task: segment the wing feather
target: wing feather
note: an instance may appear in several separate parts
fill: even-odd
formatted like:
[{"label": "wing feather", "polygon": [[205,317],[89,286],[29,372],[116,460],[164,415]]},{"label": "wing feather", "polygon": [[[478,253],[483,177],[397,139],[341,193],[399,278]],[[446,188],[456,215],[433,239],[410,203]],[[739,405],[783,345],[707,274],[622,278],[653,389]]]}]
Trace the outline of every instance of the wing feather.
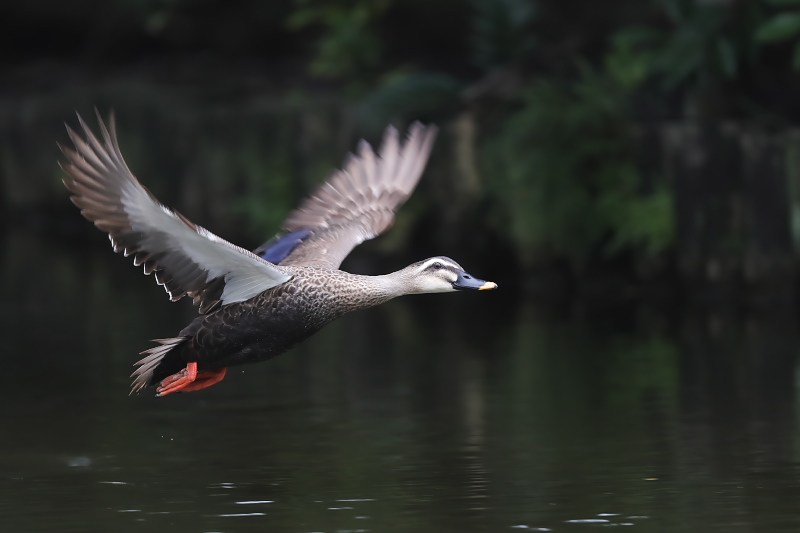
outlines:
[{"label": "wing feather", "polygon": [[73,194],[71,199],[85,217],[108,234],[115,252],[121,252],[126,256],[133,255],[135,265],[142,266],[145,274],[155,273],[157,283],[164,286],[173,301],[189,295],[205,314],[218,306],[245,300],[288,280],[291,276],[274,265],[194,224],[182,215],[160,204],[129,170],[119,149],[113,114],[108,129],[99,116],[102,143],[78,115],[85,139],[67,127],[68,134],[76,149],[61,147],[68,162],[61,165],[68,176],[63,183]]},{"label": "wing feather", "polygon": [[282,227],[285,233],[307,230],[308,234],[281,263],[281,265],[300,265],[337,268],[354,247],[381,234],[392,225],[396,211],[408,198],[416,186],[427,163],[437,131],[435,127],[414,123],[410,128],[405,143],[401,144],[398,130],[393,127],[387,128],[378,155],[365,140],[359,143],[356,155],[350,155],[341,169],[336,172],[294,211],[288,217]]}]

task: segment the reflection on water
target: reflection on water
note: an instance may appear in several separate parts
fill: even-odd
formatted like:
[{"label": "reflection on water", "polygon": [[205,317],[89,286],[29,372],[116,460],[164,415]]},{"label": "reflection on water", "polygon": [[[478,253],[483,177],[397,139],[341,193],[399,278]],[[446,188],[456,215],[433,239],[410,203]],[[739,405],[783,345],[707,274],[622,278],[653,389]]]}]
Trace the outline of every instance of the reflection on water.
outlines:
[{"label": "reflection on water", "polygon": [[6,234],[1,248],[3,371],[0,375],[0,519],[4,531],[382,532],[505,531],[584,531],[609,525],[644,531],[797,531],[800,527],[796,400],[795,396],[797,339],[794,316],[766,317],[687,313],[673,320],[642,312],[622,316],[573,310],[558,319],[504,293],[413,296],[340,320],[299,348],[268,363],[237,369],[222,383],[205,391],[158,399],[149,394],[128,397],[130,366],[151,338],[171,335],[194,315],[189,305],[169,304],[160,289],[106,249],[82,250],[23,232]]}]

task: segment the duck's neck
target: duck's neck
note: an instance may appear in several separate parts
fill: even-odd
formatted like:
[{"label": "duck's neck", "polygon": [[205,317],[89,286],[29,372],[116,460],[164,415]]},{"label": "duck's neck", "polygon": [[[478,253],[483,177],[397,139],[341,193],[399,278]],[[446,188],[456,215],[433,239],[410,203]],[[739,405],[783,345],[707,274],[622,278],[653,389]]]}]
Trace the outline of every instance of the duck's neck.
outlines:
[{"label": "duck's neck", "polygon": [[369,283],[376,296],[383,299],[383,301],[387,301],[396,297],[408,294],[410,293],[407,281],[403,275],[403,271],[397,271],[385,275],[369,276],[364,276],[369,279]]},{"label": "duck's neck", "polygon": [[401,271],[383,275],[373,276],[352,274],[339,271],[332,277],[321,271],[311,270],[306,274],[322,274],[318,284],[325,289],[331,299],[326,305],[328,312],[334,318],[349,312],[379,305],[396,297],[409,293],[409,284]]},{"label": "duck's neck", "polygon": [[408,286],[405,282],[401,272],[395,272],[390,274],[373,276],[365,275],[347,274],[341,285],[337,290],[338,301],[343,307],[357,309],[379,305],[394,298],[408,293]]}]

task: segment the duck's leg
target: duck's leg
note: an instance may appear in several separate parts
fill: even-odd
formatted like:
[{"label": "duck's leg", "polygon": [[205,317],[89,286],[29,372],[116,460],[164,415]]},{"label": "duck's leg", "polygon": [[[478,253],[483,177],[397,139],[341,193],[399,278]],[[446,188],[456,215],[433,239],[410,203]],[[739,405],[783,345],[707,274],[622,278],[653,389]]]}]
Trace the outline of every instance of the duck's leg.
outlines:
[{"label": "duck's leg", "polygon": [[186,392],[200,390],[211,386],[223,380],[226,374],[226,368],[222,368],[217,370],[204,371],[198,372],[194,381],[181,389],[181,390]]},{"label": "duck's leg", "polygon": [[197,372],[197,362],[191,362],[187,364],[186,368],[162,380],[161,385],[157,390],[157,395],[159,397],[179,391],[184,391],[186,392],[198,390],[214,385],[223,379],[226,373],[226,368],[216,370]]}]

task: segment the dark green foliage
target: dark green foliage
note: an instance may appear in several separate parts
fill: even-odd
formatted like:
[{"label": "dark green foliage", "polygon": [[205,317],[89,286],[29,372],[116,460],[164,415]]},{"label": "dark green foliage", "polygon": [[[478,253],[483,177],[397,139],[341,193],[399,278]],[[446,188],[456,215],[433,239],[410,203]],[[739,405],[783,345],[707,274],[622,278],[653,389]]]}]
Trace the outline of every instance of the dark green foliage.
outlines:
[{"label": "dark green foliage", "polygon": [[666,28],[653,25],[622,27],[615,36],[615,41],[624,40],[627,46],[644,57],[650,74],[660,78],[663,90],[672,91],[682,85],[696,86],[722,82],[729,84],[743,75],[743,71],[763,62],[763,48],[768,45],[789,44],[793,46],[793,66],[800,69],[800,0],[741,0],[733,2],[711,2],[699,0],[652,0],[653,5],[662,11],[668,22]]},{"label": "dark green foliage", "polygon": [[724,2],[706,2],[695,0],[654,0],[654,4],[661,8],[669,20],[669,26],[663,30],[648,28],[648,33],[640,31],[643,38],[639,44],[649,51],[651,59],[651,72],[660,78],[664,89],[671,90],[682,84],[706,84],[714,80],[732,80],[740,74],[744,64],[752,63],[756,56],[757,44],[753,37],[758,26],[763,19],[763,8],[761,0],[740,2],[734,5]]},{"label": "dark green foliage", "polygon": [[512,238],[526,262],[563,255],[580,262],[596,252],[612,255],[624,248],[633,248],[644,254],[660,253],[673,242],[672,200],[669,192],[662,189],[643,195],[640,176],[631,151],[631,125],[625,109],[625,92],[604,76],[583,68],[580,80],[570,83],[542,79],[525,92],[522,106],[500,125],[487,141],[484,150],[485,172],[493,178],[492,194],[497,195],[509,219]]},{"label": "dark green foliage", "polygon": [[[55,3],[15,4],[15,12],[0,8],[0,31],[15,62],[29,54],[50,60],[48,53],[74,54],[81,70],[83,61],[140,76],[149,66],[213,93],[212,101],[275,101],[282,109],[295,100],[288,130],[276,140],[253,130],[257,143],[245,140],[225,158],[212,152],[200,154],[203,187],[221,194],[245,187],[252,193],[233,207],[257,227],[273,227],[301,195],[316,185],[360,135],[375,141],[386,124],[422,120],[443,126],[433,162],[444,177],[419,194],[435,194],[440,218],[452,224],[476,206],[494,205],[495,225],[475,241],[488,240],[492,230],[530,264],[540,258],[583,264],[596,259],[642,258],[673,249],[673,183],[666,183],[667,168],[658,168],[668,130],[675,124],[713,128],[733,123],[743,132],[754,122],[784,129],[799,120],[800,0],[619,0],[615,2],[542,0],[294,0],[290,2],[195,0],[114,0],[103,5],[82,0],[68,7]],[[643,147],[637,133],[656,132],[645,161],[651,166],[644,175],[638,163]],[[320,119],[310,102],[323,102],[331,109]],[[337,125],[310,143],[321,123]],[[182,53],[198,65],[179,68]],[[44,66],[45,87],[52,85],[53,72]],[[14,147],[5,166],[16,171]],[[408,227],[424,225],[409,211]],[[11,85],[11,94],[26,94],[27,87]],[[0,193],[11,204],[22,193]],[[702,183],[702,187],[718,192],[720,184]],[[118,97],[98,105],[120,106]],[[11,181],[16,189],[24,190],[24,180]]]},{"label": "dark green foliage", "polygon": [[529,26],[535,15],[535,3],[524,0],[472,0],[473,20],[470,41],[473,55],[472,60],[474,64],[486,70],[520,60],[532,49],[533,43]]},{"label": "dark green foliage", "polygon": [[[526,264],[563,256],[582,263],[597,253],[607,258],[627,249],[646,255],[662,252],[672,244],[674,233],[671,193],[663,186],[644,195],[641,177],[632,153],[633,126],[626,102],[649,75],[653,52],[638,46],[658,37],[655,32],[645,29],[618,34],[601,74],[582,66],[578,79],[573,81],[541,76],[521,94],[521,103],[495,108],[495,126],[478,147],[485,181],[502,211],[506,234]],[[472,5],[471,63],[485,72],[517,62],[533,50],[533,39],[528,27],[535,12],[531,3],[508,0],[474,0]],[[444,73],[418,73],[397,75],[366,99],[364,116],[379,123],[396,117],[445,116],[466,103],[469,87],[482,84],[481,79],[465,84]]]},{"label": "dark green foliage", "polygon": [[377,34],[375,25],[377,21],[390,5],[390,0],[363,0],[332,2],[317,2],[309,0],[295,0],[295,10],[287,20],[287,27],[292,30],[299,30],[307,28],[321,28],[322,32],[317,41],[317,52],[309,67],[311,73],[316,76],[331,78],[360,78],[372,71],[376,66],[381,56],[382,42]]},{"label": "dark green foliage", "polygon": [[361,117],[373,129],[381,128],[398,116],[405,116],[421,118],[426,117],[446,116],[458,108],[464,84],[449,75],[441,73],[402,73],[391,77],[380,87],[368,95],[361,105]]},{"label": "dark green foliage", "polygon": [[757,41],[764,44],[789,43],[793,44],[792,66],[794,70],[800,70],[800,0],[767,0],[767,3],[775,8],[775,13],[759,27],[755,35]]},{"label": "dark green foliage", "polygon": [[179,10],[189,4],[189,0],[116,0],[120,5],[136,14],[143,27],[148,33],[155,34],[163,32],[171,20],[173,20]]},{"label": "dark green foliage", "polygon": [[[364,117],[372,123],[388,121],[398,116],[410,116],[439,118],[451,116],[462,104],[470,84],[444,72],[420,72],[416,70],[401,69],[385,76],[383,82],[365,98],[362,108]],[[529,25],[535,14],[534,3],[526,0],[472,0],[469,6],[471,13],[471,31],[468,36],[470,54],[467,58],[472,67],[487,71],[522,60],[533,46]]]}]

